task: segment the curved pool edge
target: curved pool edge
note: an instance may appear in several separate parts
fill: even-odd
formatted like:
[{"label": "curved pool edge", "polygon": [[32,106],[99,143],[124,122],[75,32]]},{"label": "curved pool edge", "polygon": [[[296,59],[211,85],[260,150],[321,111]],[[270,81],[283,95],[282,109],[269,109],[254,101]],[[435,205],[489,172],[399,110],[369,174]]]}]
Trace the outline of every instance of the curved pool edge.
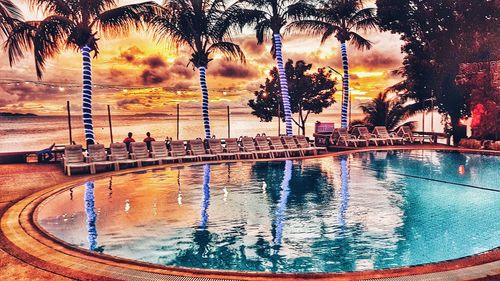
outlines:
[{"label": "curved pool edge", "polygon": [[[403,280],[418,280],[454,276],[458,280],[483,278],[489,276],[500,275],[500,247],[480,254],[453,260],[436,263],[391,269],[364,271],[349,273],[274,273],[225,271],[175,267],[136,261],[97,253],[73,246],[54,237],[42,229],[36,221],[37,207],[47,199],[56,194],[91,179],[96,179],[143,170],[150,170],[172,166],[180,166],[176,165],[153,166],[108,173],[71,180],[35,193],[17,202],[1,214],[0,225],[0,245],[12,255],[34,266],[56,274],[72,278],[84,279],[115,280],[141,278],[148,280],[187,280],[181,276],[187,277],[220,280],[267,280],[271,279],[290,280],[356,280],[386,278],[391,278],[405,276]],[[372,148],[326,154],[318,157],[328,157],[359,152],[383,150],[394,150],[394,148]],[[483,152],[450,148],[437,148],[432,150],[447,150],[467,152]],[[396,150],[415,149],[430,149],[425,147],[411,148],[397,147]],[[188,165],[198,165],[204,163],[188,163]]]}]

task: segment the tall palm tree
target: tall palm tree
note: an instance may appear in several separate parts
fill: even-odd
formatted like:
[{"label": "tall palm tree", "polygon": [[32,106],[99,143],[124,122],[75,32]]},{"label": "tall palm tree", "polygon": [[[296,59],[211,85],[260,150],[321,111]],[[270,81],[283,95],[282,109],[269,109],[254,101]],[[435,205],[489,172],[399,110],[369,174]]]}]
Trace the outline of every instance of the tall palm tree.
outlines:
[{"label": "tall palm tree", "polygon": [[22,14],[20,10],[12,1],[8,0],[0,0],[0,32],[7,37],[10,30],[13,26],[16,21],[22,20]]},{"label": "tall palm tree", "polygon": [[288,92],[288,83],[286,77],[282,53],[282,33],[283,29],[288,23],[288,21],[294,21],[313,14],[314,10],[314,6],[299,0],[240,0],[229,9],[238,19],[241,25],[250,25],[255,26],[256,35],[258,44],[262,44],[265,40],[267,36],[271,33],[273,42],[271,53],[276,60],[279,76],[284,115],[287,135],[292,135],[292,113],[290,103],[290,98]]},{"label": "tall palm tree", "polygon": [[124,34],[132,28],[141,27],[143,14],[152,14],[156,6],[155,2],[148,2],[117,7],[116,0],[69,1],[51,0],[29,0],[30,5],[41,9],[47,17],[40,21],[18,22],[8,36],[5,47],[8,53],[11,65],[22,57],[25,51],[34,50],[35,65],[38,78],[41,79],[44,71],[46,61],[60,53],[63,49],[72,48],[81,52],[83,60],[83,117],[86,143],[91,144],[95,143],[95,139],[92,120],[92,88],[91,53],[94,52],[94,58],[98,53],[98,32],[114,35]]},{"label": "tall palm tree", "polygon": [[199,72],[200,83],[202,95],[202,110],[205,134],[205,138],[210,138],[211,134],[208,108],[209,96],[206,78],[206,73],[209,62],[213,60],[213,55],[217,53],[221,54],[226,60],[238,60],[244,63],[245,57],[240,47],[236,44],[231,42],[231,34],[235,24],[234,19],[231,14],[226,11],[225,0],[171,0],[165,2],[160,11],[154,16],[147,19],[154,34],[159,39],[164,39],[173,44],[176,48],[185,47],[189,48],[191,52],[191,57],[189,61]]},{"label": "tall palm tree", "polygon": [[343,99],[341,117],[341,127],[347,128],[347,118],[349,103],[349,68],[346,43],[349,42],[357,48],[361,50],[369,49],[372,47],[372,43],[357,32],[360,30],[365,30],[376,29],[378,25],[375,8],[364,8],[361,0],[325,0],[320,2],[319,7],[315,12],[314,18],[293,23],[290,26],[291,29],[296,29],[317,35],[322,35],[321,42],[322,44],[333,35],[341,44],[341,51],[344,75],[343,82]]},{"label": "tall palm tree", "polygon": [[367,125],[371,127],[378,126],[384,126],[391,130],[396,129],[399,124],[405,119],[410,116],[410,107],[405,106],[403,101],[398,97],[393,98],[389,98],[387,92],[383,92],[378,94],[378,96],[367,102],[360,105],[361,109],[365,115],[363,122]]}]

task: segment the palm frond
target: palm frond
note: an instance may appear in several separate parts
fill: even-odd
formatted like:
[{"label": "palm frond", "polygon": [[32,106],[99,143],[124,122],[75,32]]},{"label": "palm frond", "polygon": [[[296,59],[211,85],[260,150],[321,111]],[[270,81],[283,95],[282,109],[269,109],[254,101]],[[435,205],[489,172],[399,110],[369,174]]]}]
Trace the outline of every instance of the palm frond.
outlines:
[{"label": "palm frond", "polygon": [[301,1],[299,1],[288,6],[287,8],[284,16],[289,18],[295,21],[298,20],[304,19],[316,15],[316,9],[314,5],[312,4]]},{"label": "palm frond", "polygon": [[50,15],[54,14],[64,16],[72,16],[76,19],[76,3],[71,3],[75,1],[53,0],[27,0],[28,4],[32,7],[36,7],[40,10],[45,14]]},{"label": "palm frond", "polygon": [[371,49],[372,45],[372,42],[367,39],[366,39],[357,33],[355,32],[349,32],[349,40],[352,45],[353,45],[358,49],[363,50],[367,50]]},{"label": "palm frond", "polygon": [[307,34],[315,36],[320,35],[327,31],[327,30],[332,29],[332,24],[319,20],[299,20],[301,21],[296,21],[291,23],[287,25],[286,30],[287,33],[292,31],[296,31],[303,32]]},{"label": "palm frond", "polygon": [[9,30],[11,30],[13,27],[16,21],[21,21],[23,18],[22,14],[20,10],[12,1],[8,0],[0,0],[0,31],[6,36],[8,36]]},{"label": "palm frond", "polygon": [[376,8],[367,8],[359,10],[348,20],[348,26],[352,29],[359,29],[363,30],[374,29],[378,27],[378,20],[376,14]]},{"label": "palm frond", "polygon": [[113,35],[125,35],[133,28],[140,29],[143,25],[143,17],[149,17],[159,10],[158,6],[154,1],[137,4],[135,4],[118,7],[110,10],[105,11],[97,16],[91,26],[96,25],[98,29],[105,33]]},{"label": "palm frond", "polygon": [[246,59],[244,54],[240,47],[236,44],[229,42],[221,41],[223,42],[217,42],[211,45],[208,50],[209,53],[213,52],[217,52],[222,54],[227,60],[238,60],[243,63],[245,63]]},{"label": "palm frond", "polygon": [[6,51],[8,55],[10,66],[13,66],[13,64],[23,58],[25,52],[33,50],[33,43],[36,31],[40,23],[39,21],[27,21],[25,22],[17,22],[9,34],[5,43],[3,47]]}]

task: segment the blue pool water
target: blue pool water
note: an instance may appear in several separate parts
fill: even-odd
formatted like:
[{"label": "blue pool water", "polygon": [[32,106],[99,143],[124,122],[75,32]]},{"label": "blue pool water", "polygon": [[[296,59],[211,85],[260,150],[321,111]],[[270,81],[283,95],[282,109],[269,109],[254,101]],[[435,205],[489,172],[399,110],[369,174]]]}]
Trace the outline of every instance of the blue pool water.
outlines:
[{"label": "blue pool water", "polygon": [[245,271],[288,272],[346,272],[417,265],[459,258],[483,252],[500,246],[500,157],[475,154],[423,151],[410,151],[358,153],[347,156],[291,161],[202,165],[179,168],[162,168],[145,172],[136,172],[88,182],[50,198],[39,209],[38,220],[42,227],[57,237],[74,245],[114,256],[160,264],[187,267]]}]

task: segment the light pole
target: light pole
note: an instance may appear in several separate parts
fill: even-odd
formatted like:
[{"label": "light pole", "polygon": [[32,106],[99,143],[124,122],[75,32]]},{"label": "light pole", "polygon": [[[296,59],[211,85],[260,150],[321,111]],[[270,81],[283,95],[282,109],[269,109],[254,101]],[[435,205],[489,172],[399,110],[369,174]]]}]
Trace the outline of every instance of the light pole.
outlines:
[{"label": "light pole", "polygon": [[[328,68],[341,77],[342,85],[342,93],[344,93],[344,77],[340,72],[329,66],[327,66]],[[349,106],[348,121],[349,125],[351,122],[351,98],[352,98],[350,94],[349,95]],[[344,99],[344,96],[343,97]]]}]

